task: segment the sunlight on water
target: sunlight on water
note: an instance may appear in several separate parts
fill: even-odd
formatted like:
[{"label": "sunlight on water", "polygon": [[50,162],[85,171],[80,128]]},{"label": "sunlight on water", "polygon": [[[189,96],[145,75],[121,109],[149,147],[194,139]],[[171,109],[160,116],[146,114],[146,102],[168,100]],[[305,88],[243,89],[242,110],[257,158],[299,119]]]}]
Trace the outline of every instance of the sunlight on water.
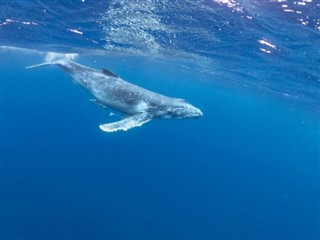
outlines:
[{"label": "sunlight on water", "polygon": [[238,3],[234,0],[212,0],[215,2],[219,4],[223,4],[232,9],[232,11],[243,12],[243,9],[239,3]]},{"label": "sunlight on water", "polygon": [[[117,0],[111,3],[106,13],[102,15],[104,33],[106,34],[106,43],[105,48],[109,50],[114,50],[118,48],[114,45],[126,46],[130,46],[132,51],[156,54],[161,50],[161,47],[157,40],[151,31],[162,31],[167,32],[169,31],[169,27],[163,24],[157,12],[157,6],[155,2],[151,1],[146,1],[142,2],[136,1],[130,1],[126,2]],[[165,6],[165,0],[162,4]]]}]

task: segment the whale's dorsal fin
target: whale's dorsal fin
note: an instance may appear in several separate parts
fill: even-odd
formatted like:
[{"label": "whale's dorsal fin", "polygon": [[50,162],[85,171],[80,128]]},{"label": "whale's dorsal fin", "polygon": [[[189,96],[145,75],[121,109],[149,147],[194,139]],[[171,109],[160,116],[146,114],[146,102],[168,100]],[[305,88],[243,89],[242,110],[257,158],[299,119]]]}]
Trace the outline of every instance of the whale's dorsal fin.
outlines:
[{"label": "whale's dorsal fin", "polygon": [[111,123],[103,124],[99,126],[102,131],[108,132],[112,132],[119,131],[119,130],[126,131],[134,127],[139,127],[145,123],[151,120],[154,117],[149,113],[145,113],[142,113],[130,116],[119,121]]},{"label": "whale's dorsal fin", "polygon": [[103,68],[102,71],[102,73],[108,76],[113,77],[117,77],[119,76],[114,73],[108,70]]}]

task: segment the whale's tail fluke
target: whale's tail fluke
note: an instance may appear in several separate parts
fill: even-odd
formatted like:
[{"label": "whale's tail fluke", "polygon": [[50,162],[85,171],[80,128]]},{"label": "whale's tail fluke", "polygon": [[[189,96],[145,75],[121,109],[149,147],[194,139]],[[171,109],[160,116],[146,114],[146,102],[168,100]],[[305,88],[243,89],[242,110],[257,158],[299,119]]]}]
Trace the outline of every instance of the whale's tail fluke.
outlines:
[{"label": "whale's tail fluke", "polygon": [[36,68],[50,65],[54,65],[58,63],[56,62],[46,62],[38,64],[37,64],[25,67],[27,69],[28,69]]},{"label": "whale's tail fluke", "polygon": [[55,65],[59,66],[69,73],[73,73],[80,69],[86,68],[85,67],[81,65],[71,61],[67,59],[58,59],[60,60],[51,61],[47,61],[42,63],[29,66],[26,67],[26,69],[30,69],[47,66],[54,65]]}]

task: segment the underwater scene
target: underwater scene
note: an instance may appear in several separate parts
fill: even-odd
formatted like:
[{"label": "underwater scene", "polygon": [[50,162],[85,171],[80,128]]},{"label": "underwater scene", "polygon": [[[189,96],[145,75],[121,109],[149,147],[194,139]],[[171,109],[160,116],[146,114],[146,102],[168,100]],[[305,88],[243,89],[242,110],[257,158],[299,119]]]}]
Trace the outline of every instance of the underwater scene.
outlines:
[{"label": "underwater scene", "polygon": [[320,2],[316,0],[70,0],[2,0],[0,4],[1,162],[1,206],[0,239],[234,239],[320,239]]}]

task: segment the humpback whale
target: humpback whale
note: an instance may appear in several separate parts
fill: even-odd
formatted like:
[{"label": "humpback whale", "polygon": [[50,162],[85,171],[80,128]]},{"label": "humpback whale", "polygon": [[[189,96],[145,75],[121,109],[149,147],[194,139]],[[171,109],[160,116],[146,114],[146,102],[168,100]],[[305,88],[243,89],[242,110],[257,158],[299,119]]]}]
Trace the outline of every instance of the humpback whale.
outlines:
[{"label": "humpback whale", "polygon": [[91,94],[95,97],[94,101],[103,107],[112,109],[122,113],[127,117],[115,122],[103,124],[99,125],[101,130],[107,132],[114,132],[120,130],[126,131],[131,128],[138,127],[155,118],[173,119],[194,118],[200,118],[203,114],[200,109],[195,107],[183,99],[169,97],[143,88],[128,82],[119,77],[118,75],[106,69],[99,70],[84,66],[72,61],[64,59],[38,64],[27,67],[27,69],[40,67],[50,65],[55,65],[59,66],[68,73],[69,73],[75,82],[85,88]]}]

